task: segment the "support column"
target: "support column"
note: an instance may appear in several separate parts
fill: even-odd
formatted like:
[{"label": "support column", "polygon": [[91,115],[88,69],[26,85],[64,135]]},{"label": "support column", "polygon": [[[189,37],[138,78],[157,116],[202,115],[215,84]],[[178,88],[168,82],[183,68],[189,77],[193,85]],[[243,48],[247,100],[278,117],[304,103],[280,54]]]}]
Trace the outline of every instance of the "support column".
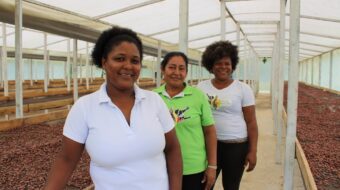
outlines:
[{"label": "support column", "polygon": [[15,3],[15,59],[16,79],[15,85],[16,87],[15,96],[16,114],[16,118],[22,118],[23,116],[23,97],[22,76],[22,0],[16,0]]},{"label": "support column", "polygon": [[73,95],[74,101],[75,103],[78,98],[78,82],[77,65],[78,60],[77,57],[77,39],[73,39],[73,63],[72,68],[73,70],[72,74],[73,78]]},{"label": "support column", "polygon": [[187,54],[188,44],[188,10],[189,4],[188,0],[180,0],[179,21],[179,50],[184,53]]},{"label": "support column", "polygon": [[86,55],[85,60],[85,71],[86,83],[86,87],[87,91],[89,88],[89,45],[87,41],[86,43],[86,53],[85,57]]},{"label": "support column", "polygon": [[71,82],[70,75],[71,77],[70,68],[70,39],[67,39],[67,61],[66,63],[67,67],[66,65],[67,69],[66,71],[67,77],[67,91],[68,91],[72,90],[70,88],[71,85],[70,82],[71,84],[70,80]]},{"label": "support column", "polygon": [[280,3],[280,15],[279,36],[279,64],[278,69],[279,67],[278,78],[278,104],[277,117],[278,115],[277,124],[277,134],[276,155],[276,162],[277,164],[281,164],[281,156],[282,136],[282,131],[283,121],[282,117],[283,109],[283,105],[284,75],[285,50],[285,6],[286,0],[281,0]]},{"label": "support column", "polygon": [[243,43],[244,41],[244,63],[243,68],[244,66],[243,75],[244,75],[243,78],[243,82],[246,83],[247,83],[246,76],[247,78],[247,66],[248,52],[248,48],[246,42],[246,40],[245,37]]},{"label": "support column", "polygon": [[30,86],[33,86],[33,59],[30,59]]},{"label": "support column", "polygon": [[300,0],[290,1],[290,34],[289,41],[290,39],[289,48],[289,64],[290,62],[289,69],[288,96],[288,100],[287,111],[288,115],[287,124],[286,148],[285,159],[284,182],[284,190],[289,190],[293,189],[294,164],[295,152],[296,129],[297,117],[297,111],[298,89],[298,78],[299,46],[300,22]]},{"label": "support column", "polygon": [[[238,22],[236,25],[236,32],[237,30],[236,34],[237,44],[238,50],[240,53],[240,48],[241,50],[240,45],[240,25]],[[240,70],[237,66],[236,71],[236,77],[239,81],[240,77],[239,74],[240,74],[239,72]]]},{"label": "support column", "polygon": [[161,84],[161,58],[162,52],[161,45],[161,41],[158,41],[158,48],[157,57],[156,72],[156,85],[158,88]]},{"label": "support column", "polygon": [[321,68],[322,64],[321,60],[322,56],[320,54],[319,59],[319,77],[318,84],[320,88],[321,86],[321,74],[322,76]]},{"label": "support column", "polygon": [[333,85],[332,79],[333,77],[333,52],[335,51],[331,51],[330,54],[330,64],[329,79],[329,88],[332,89]]},{"label": "support column", "polygon": [[225,4],[224,0],[220,0],[220,25],[221,23],[220,28],[221,34],[220,32],[221,38],[221,40],[225,41],[223,40],[225,40],[225,36],[226,30],[225,31],[226,25],[226,19],[225,17],[226,13]]},{"label": "support column", "polygon": [[47,92],[48,91],[49,77],[49,69],[48,58],[47,43],[47,35],[48,34],[44,33],[44,56],[45,70],[44,85],[44,92]]},{"label": "support column", "polygon": [[3,38],[2,55],[1,60],[2,58],[2,77],[3,75],[4,96],[8,96],[8,78],[7,61],[7,38],[6,25],[7,24],[3,23],[2,28]]},{"label": "support column", "polygon": [[83,80],[82,75],[82,71],[83,57],[80,53],[79,55],[79,70],[78,68],[79,74],[79,81],[80,79],[79,83],[82,84],[82,78]]}]

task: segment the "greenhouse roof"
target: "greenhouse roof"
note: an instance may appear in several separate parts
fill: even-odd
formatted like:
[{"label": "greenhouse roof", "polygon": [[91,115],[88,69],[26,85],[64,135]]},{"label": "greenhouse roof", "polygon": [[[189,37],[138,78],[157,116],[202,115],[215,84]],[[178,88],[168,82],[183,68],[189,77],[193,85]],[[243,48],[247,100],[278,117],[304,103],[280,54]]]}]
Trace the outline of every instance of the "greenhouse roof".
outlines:
[{"label": "greenhouse roof", "polygon": [[[102,0],[98,1],[92,0],[23,0],[23,9],[24,13],[23,24],[25,28],[23,32],[23,47],[31,49],[43,49],[44,43],[44,34],[40,30],[48,32],[47,42],[49,50],[58,51],[66,51],[67,38],[76,38],[82,40],[78,46],[80,52],[85,52],[86,41],[93,43],[101,31],[113,25],[117,25],[130,28],[141,34],[144,44],[150,48],[149,55],[157,48],[158,40],[161,40],[162,47],[166,50],[177,50],[179,38],[179,0]],[[228,0],[224,2],[226,10],[225,39],[235,44],[237,39],[237,23],[240,23],[241,35],[240,52],[243,52],[244,40],[248,41],[250,45],[259,57],[271,57],[278,30],[278,24],[280,20],[280,0]],[[322,1],[318,0],[301,0],[300,23],[300,59],[313,57],[340,47],[340,0],[334,0]],[[197,59],[200,53],[211,43],[221,39],[221,21],[220,0],[189,0],[188,41],[189,55]],[[7,46],[14,47],[14,21],[14,0],[0,0],[0,21],[7,23]],[[286,4],[285,38],[286,54],[288,54],[289,36],[289,10],[290,4],[289,0]],[[4,36],[0,30],[0,37]],[[3,41],[0,40],[0,47]]]}]

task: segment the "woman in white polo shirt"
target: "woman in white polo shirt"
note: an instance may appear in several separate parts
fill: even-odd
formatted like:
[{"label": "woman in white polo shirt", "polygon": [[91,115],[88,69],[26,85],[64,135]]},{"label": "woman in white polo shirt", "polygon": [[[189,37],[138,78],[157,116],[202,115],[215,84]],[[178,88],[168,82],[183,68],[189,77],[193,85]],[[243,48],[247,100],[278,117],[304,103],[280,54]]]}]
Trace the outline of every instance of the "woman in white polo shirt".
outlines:
[{"label": "woman in white polo shirt", "polygon": [[90,172],[92,180],[96,189],[147,190],[153,189],[162,190],[177,190],[181,189],[182,165],[180,147],[175,133],[173,120],[166,106],[162,100],[156,93],[140,89],[135,83],[140,73],[143,53],[141,40],[134,31],[124,28],[114,27],[103,32],[96,43],[92,55],[93,63],[106,72],[106,81],[98,91],[80,98],[73,106],[66,120],[63,133],[63,147],[51,171],[46,189],[63,189],[77,164],[85,147],[91,159]]},{"label": "woman in white polo shirt", "polygon": [[222,169],[222,180],[224,189],[229,190],[238,190],[245,166],[248,166],[247,171],[252,171],[256,164],[256,159],[258,131],[255,113],[255,100],[254,95],[250,87],[246,84],[232,78],[232,74],[238,63],[238,48],[227,41],[219,41],[208,46],[202,56],[202,64],[209,72],[214,74],[214,79],[203,81],[198,84],[198,87],[207,94],[214,116],[218,142],[217,150],[218,154],[217,159],[218,162],[217,177]]}]

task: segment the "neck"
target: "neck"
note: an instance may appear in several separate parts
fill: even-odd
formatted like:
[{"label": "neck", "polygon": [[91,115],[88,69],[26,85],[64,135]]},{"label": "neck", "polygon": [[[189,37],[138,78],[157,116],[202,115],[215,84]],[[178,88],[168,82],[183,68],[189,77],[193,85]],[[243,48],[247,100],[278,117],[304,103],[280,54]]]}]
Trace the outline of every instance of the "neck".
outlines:
[{"label": "neck", "polygon": [[185,87],[185,85],[177,86],[173,86],[166,84],[165,87],[166,92],[168,93],[170,97],[172,97],[178,94],[183,91],[183,90]]},{"label": "neck", "polygon": [[118,89],[112,86],[108,86],[108,84],[106,88],[107,92],[108,95],[112,101],[119,99],[123,99],[122,98],[126,99],[130,98],[134,98],[135,92],[134,94],[134,90],[133,88],[129,89],[123,90]]},{"label": "neck", "polygon": [[212,81],[213,85],[217,88],[219,89],[224,88],[230,85],[233,81],[233,79],[232,78],[222,79],[214,78]]}]

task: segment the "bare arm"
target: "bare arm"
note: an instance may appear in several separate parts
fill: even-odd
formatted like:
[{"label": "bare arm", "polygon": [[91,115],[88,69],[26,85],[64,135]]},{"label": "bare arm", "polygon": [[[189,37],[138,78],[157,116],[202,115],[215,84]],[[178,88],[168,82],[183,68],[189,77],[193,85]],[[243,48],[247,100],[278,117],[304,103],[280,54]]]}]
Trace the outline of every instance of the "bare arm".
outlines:
[{"label": "bare arm", "polygon": [[209,125],[211,126],[206,126],[203,128],[204,132],[206,149],[207,153],[208,165],[209,165],[208,167],[205,172],[205,176],[203,180],[204,181],[206,181],[206,185],[205,188],[206,190],[210,190],[213,185],[215,181],[216,175],[216,169],[211,168],[209,166],[218,166],[217,165],[217,143],[216,130],[214,125]]},{"label": "bare arm", "polygon": [[49,175],[48,181],[46,185],[45,190],[55,190],[64,189],[67,183],[81,156],[84,149],[84,144],[81,144],[70,139],[64,136],[63,135],[62,149],[58,156],[57,157],[55,162],[53,165]]},{"label": "bare arm", "polygon": [[254,105],[245,107],[242,108],[247,127],[248,137],[249,144],[249,148],[245,163],[245,165],[248,165],[247,172],[251,171],[255,168],[257,160],[257,155],[256,157],[257,152],[258,132],[258,128],[256,118],[255,110],[255,106]]},{"label": "bare arm", "polygon": [[182,159],[180,147],[176,134],[175,129],[172,129],[172,130],[165,134],[166,143],[165,150],[164,149],[166,160],[169,179],[169,189],[172,190],[181,190],[182,186],[182,176],[183,172]]}]

